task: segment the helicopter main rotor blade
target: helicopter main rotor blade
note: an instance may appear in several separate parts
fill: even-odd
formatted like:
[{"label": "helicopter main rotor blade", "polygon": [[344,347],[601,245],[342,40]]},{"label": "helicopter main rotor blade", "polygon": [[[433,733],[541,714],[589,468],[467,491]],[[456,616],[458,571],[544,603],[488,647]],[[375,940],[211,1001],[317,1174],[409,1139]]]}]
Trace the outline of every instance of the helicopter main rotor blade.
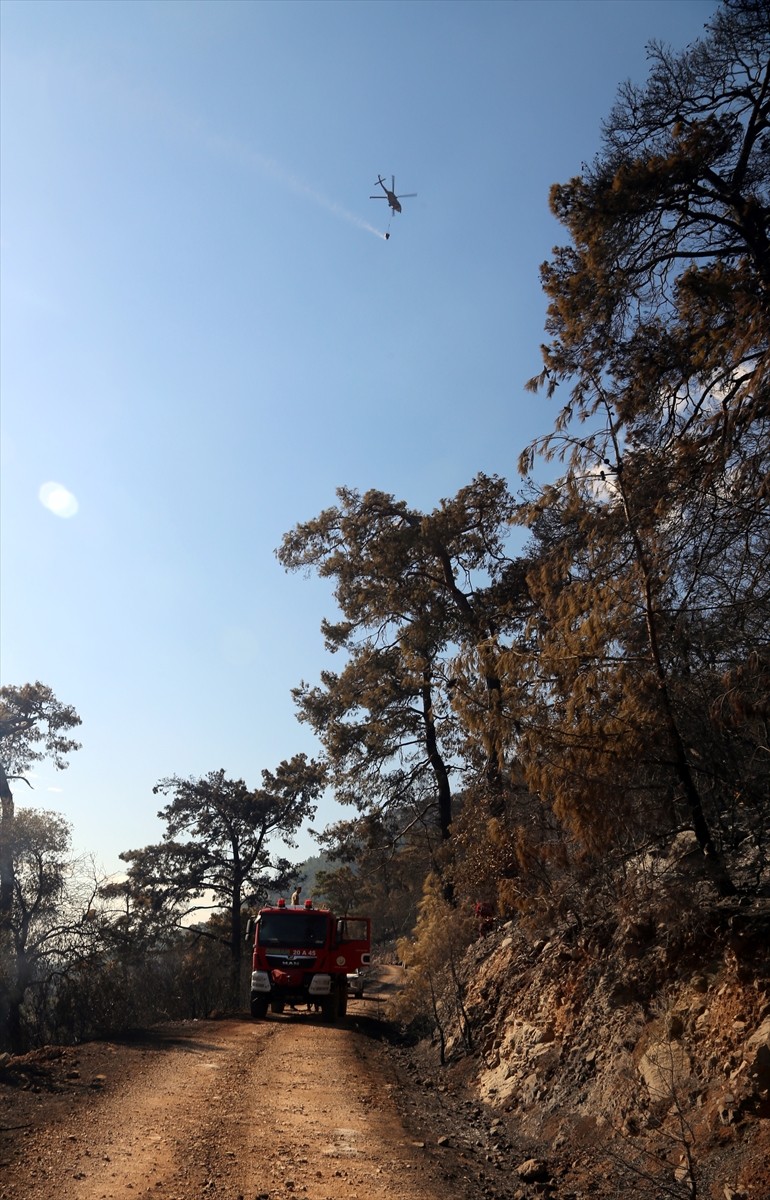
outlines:
[{"label": "helicopter main rotor blade", "polygon": [[387,199],[387,197],[383,195],[373,195],[368,198],[375,199]]},{"label": "helicopter main rotor blade", "polygon": [[413,198],[417,196],[417,193],[407,193],[403,194],[398,194],[397,199],[407,198]]}]

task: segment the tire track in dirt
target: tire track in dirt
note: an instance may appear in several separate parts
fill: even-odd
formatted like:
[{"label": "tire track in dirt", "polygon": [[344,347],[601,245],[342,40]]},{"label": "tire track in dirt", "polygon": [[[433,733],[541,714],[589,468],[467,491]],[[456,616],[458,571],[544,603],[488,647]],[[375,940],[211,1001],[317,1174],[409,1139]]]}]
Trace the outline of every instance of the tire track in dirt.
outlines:
[{"label": "tire track in dirt", "polygon": [[404,1200],[429,1200],[440,1193],[426,1187],[424,1159],[403,1129],[385,1081],[368,1065],[365,1044],[350,1028],[307,1023],[301,1018],[276,1021],[259,1065],[269,1082],[264,1098],[254,1106],[255,1134],[262,1143],[256,1169],[251,1163],[243,1175],[244,1196],[302,1194],[314,1200],[338,1200],[341,1193],[350,1200],[390,1200],[397,1194]]},{"label": "tire track in dirt", "polygon": [[6,1119],[0,1178],[0,1200],[171,1200],[297,1200],[393,1200],[450,1200],[446,1186],[421,1146],[411,1141],[401,1124],[378,1053],[378,1043],[364,1032],[365,1021],[356,1022],[355,1004],[346,1024],[331,1027],[312,1015],[288,1014],[261,1022],[233,1019],[187,1025],[174,1037],[149,1039],[138,1045],[97,1044],[82,1048],[83,1067],[103,1066],[104,1083],[93,1090],[84,1076],[80,1089],[46,1102],[47,1120],[34,1119],[36,1097],[21,1092],[17,1098],[18,1124]]}]

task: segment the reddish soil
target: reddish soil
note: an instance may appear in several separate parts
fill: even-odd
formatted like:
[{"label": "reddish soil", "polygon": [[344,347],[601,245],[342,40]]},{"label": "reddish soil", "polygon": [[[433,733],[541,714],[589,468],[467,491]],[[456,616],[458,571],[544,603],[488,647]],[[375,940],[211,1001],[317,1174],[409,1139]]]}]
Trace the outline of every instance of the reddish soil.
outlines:
[{"label": "reddish soil", "polygon": [[[465,1171],[455,1163],[450,1147],[409,1132],[398,1113],[398,1058],[386,1046],[381,1018],[390,984],[385,980],[376,996],[350,1002],[346,1022],[331,1026],[314,1014],[289,1013],[258,1022],[242,1017],[168,1025],[131,1039],[36,1051],[0,1073],[0,1200],[150,1200],[202,1200],[210,1196],[222,1200],[341,1200],[452,1200],[467,1197]],[[479,1195],[497,1195],[491,1188],[480,1188]]]}]

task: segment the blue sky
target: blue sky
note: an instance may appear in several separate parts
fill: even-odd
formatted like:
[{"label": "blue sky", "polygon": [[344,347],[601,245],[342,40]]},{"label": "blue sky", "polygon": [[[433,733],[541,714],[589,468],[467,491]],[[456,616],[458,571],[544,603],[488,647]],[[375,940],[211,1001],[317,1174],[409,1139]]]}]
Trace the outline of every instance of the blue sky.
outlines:
[{"label": "blue sky", "polygon": [[[524,381],[539,370],[545,310],[537,269],[564,235],[548,211],[548,187],[571,178],[593,156],[620,82],[646,79],[646,43],[658,38],[678,50],[698,36],[716,6],[711,0],[313,1],[1,0],[1,125],[2,603],[0,618],[2,683],[42,680],[82,716],[81,747],[64,773],[40,766],[31,791],[17,787],[17,800],[62,812],[73,825],[73,843],[109,872],[119,868],[118,853],[160,839],[153,784],[164,775],[198,776],[220,768],[254,786],[285,757],[318,749],[295,717],[290,688],[316,679],[325,659],[318,625],[335,611],[327,584],[284,573],[273,555],[284,532],[335,502],[335,487],[379,488],[428,511],[482,471],[506,475],[515,490],[518,452],[553,421],[548,401],[524,392]],[[418,193],[388,225],[388,204],[368,199],[378,174],[396,176],[397,190]],[[343,814],[325,802],[317,826]],[[316,852],[313,840],[303,834],[297,858]]]}]

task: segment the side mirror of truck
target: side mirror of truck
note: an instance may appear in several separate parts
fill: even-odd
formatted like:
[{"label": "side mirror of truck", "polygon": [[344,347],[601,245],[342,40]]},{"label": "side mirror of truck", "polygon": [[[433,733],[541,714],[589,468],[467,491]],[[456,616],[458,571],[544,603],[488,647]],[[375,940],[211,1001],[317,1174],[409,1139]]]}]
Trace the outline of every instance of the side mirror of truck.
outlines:
[{"label": "side mirror of truck", "polygon": [[253,918],[248,918],[246,925],[245,936],[245,941],[249,942],[253,941],[256,924]]}]

